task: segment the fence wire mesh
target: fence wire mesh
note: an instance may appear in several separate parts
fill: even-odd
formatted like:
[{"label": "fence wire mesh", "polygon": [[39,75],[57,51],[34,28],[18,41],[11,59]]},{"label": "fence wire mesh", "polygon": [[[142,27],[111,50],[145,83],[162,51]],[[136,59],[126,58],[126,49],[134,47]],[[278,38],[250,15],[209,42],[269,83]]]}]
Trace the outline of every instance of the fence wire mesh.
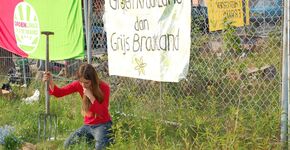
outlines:
[{"label": "fence wire mesh", "polygon": [[[220,31],[209,32],[207,6],[192,6],[192,12],[191,49],[189,71],[186,79],[176,83],[168,83],[113,76],[109,76],[108,67],[106,37],[102,17],[104,10],[104,0],[93,1],[91,20],[91,49],[93,54],[92,63],[98,71],[100,77],[111,84],[111,107],[116,117],[120,115],[146,119],[154,118],[166,126],[182,127],[186,128],[191,139],[194,144],[210,141],[218,145],[227,140],[240,143],[247,143],[248,139],[254,138],[260,145],[267,143],[271,145],[279,141],[280,129],[280,112],[282,39],[283,9],[282,4],[274,0],[260,0],[250,1],[250,24],[242,27],[234,27],[229,23],[225,22],[225,28]],[[40,79],[39,71],[43,69],[43,61],[20,58],[0,48],[1,76],[5,78],[3,82],[8,80],[16,84],[36,82]],[[65,81],[72,81],[77,67],[81,64],[82,60],[68,60],[64,61],[51,61],[50,68],[56,80]],[[23,78],[25,73],[27,82]]]}]

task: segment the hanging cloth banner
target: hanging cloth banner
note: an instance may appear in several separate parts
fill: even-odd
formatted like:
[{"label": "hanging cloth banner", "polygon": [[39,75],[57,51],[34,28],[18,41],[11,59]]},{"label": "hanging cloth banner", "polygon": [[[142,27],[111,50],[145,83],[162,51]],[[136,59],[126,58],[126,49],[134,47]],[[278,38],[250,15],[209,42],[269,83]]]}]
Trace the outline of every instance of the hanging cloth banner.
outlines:
[{"label": "hanging cloth banner", "polygon": [[249,25],[249,0],[207,0],[208,12],[209,26],[209,30],[212,31],[222,30],[224,27],[225,19],[232,22],[232,25],[238,27],[246,25]]},{"label": "hanging cloth banner", "polygon": [[0,0],[0,47],[1,47],[19,56],[37,59],[45,59],[46,41],[46,37],[40,33],[43,31],[49,31],[54,32],[54,36],[50,36],[49,42],[50,58],[52,60],[62,60],[72,58],[84,58],[84,39],[82,19],[82,0],[23,0]]},{"label": "hanging cloth banner", "polygon": [[190,40],[191,26],[191,4],[190,0],[141,0],[105,0],[105,11],[104,18],[105,28],[107,35],[109,70],[109,74],[151,80],[171,82],[177,82],[181,79],[186,77],[188,70],[190,52],[191,38]]}]

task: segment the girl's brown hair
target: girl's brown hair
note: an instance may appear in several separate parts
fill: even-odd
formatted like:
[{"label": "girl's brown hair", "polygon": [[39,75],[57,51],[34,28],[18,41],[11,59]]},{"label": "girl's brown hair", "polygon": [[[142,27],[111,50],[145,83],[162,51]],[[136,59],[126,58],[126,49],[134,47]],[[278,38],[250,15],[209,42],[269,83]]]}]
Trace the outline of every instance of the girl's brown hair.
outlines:
[{"label": "girl's brown hair", "polygon": [[[90,64],[85,63],[80,66],[77,75],[78,79],[83,78],[91,81],[91,89],[94,96],[98,102],[98,103],[102,103],[103,101],[103,93],[100,88],[99,86],[100,84],[100,80],[98,76],[96,71],[92,65]],[[91,105],[91,102],[87,96],[83,96],[82,105],[82,114],[85,115],[88,111]]]}]

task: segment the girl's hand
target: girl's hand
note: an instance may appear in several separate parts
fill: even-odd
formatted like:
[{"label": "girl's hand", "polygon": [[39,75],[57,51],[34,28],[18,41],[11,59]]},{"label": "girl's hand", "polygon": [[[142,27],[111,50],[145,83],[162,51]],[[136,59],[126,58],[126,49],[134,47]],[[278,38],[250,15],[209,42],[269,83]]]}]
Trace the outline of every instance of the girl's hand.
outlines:
[{"label": "girl's hand", "polygon": [[43,82],[50,81],[52,80],[52,76],[50,72],[44,72],[43,75],[43,79],[42,77]]},{"label": "girl's hand", "polygon": [[43,82],[49,81],[49,87],[52,91],[54,88],[54,84],[51,73],[49,72],[44,72],[42,80],[43,80]]},{"label": "girl's hand", "polygon": [[91,90],[86,88],[83,88],[83,92],[85,96],[87,96],[90,100],[92,104],[95,100],[95,98]]}]

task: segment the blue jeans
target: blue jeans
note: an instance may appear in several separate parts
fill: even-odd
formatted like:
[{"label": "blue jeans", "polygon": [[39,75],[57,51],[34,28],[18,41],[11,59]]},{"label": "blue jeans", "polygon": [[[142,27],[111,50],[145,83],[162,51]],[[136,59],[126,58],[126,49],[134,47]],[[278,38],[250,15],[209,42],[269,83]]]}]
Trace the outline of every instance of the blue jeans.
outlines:
[{"label": "blue jeans", "polygon": [[105,149],[108,144],[112,141],[111,135],[109,134],[113,133],[111,131],[112,122],[110,121],[108,122],[103,124],[93,125],[84,125],[78,129],[68,137],[64,143],[65,148],[68,148],[69,146],[74,144],[78,142],[81,138],[85,138],[88,141],[95,139],[95,148],[96,150],[100,150]]}]

